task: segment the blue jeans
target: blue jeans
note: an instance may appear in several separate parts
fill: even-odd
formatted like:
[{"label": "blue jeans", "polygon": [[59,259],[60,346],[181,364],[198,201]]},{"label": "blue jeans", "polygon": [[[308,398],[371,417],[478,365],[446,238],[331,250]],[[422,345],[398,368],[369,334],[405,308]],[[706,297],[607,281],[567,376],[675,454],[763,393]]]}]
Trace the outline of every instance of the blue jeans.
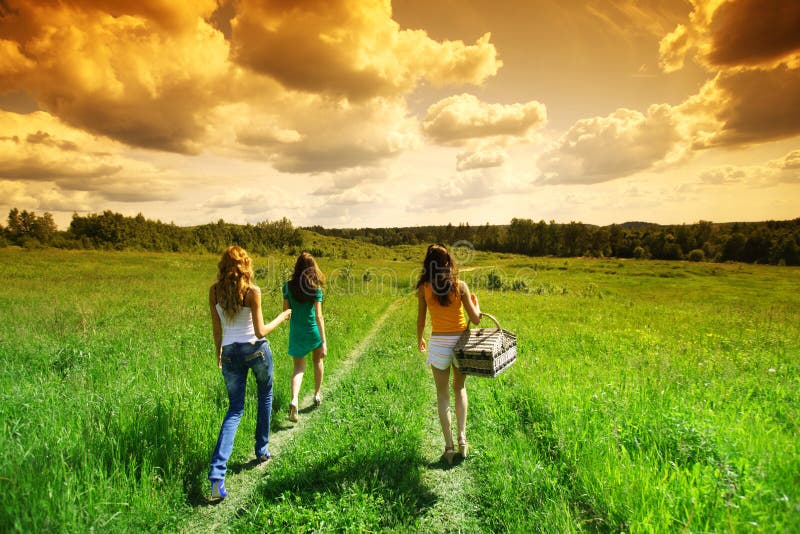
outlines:
[{"label": "blue jeans", "polygon": [[255,434],[255,455],[268,454],[268,448],[273,392],[273,361],[269,342],[265,339],[250,343],[233,343],[222,347],[222,372],[228,393],[229,407],[223,420],[218,439],[210,463],[209,479],[224,479],[227,468],[226,464],[232,452],[234,439],[244,408],[245,394],[248,371],[251,368],[256,380],[258,394],[257,419]]}]

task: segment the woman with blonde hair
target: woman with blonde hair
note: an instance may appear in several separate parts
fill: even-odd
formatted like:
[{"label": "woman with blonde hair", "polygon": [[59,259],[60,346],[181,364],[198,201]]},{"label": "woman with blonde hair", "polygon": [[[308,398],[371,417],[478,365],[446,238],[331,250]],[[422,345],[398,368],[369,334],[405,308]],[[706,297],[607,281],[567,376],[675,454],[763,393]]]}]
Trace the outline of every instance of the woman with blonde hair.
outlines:
[{"label": "woman with blonde hair", "polygon": [[[470,292],[466,283],[458,278],[455,261],[443,245],[435,244],[428,247],[420,276],[417,283],[418,305],[417,330],[418,347],[421,352],[428,352],[427,363],[431,367],[436,388],[439,419],[445,441],[445,449],[442,458],[449,464],[453,463],[456,453],[454,445],[451,424],[449,381],[451,366],[453,373],[452,387],[454,394],[458,436],[458,454],[462,459],[467,456],[469,446],[466,437],[467,395],[465,384],[466,375],[462,374],[455,364],[453,348],[461,335],[469,327],[461,309],[466,310],[469,320],[476,325],[480,322],[481,315],[476,296]],[[432,329],[429,345],[423,338],[428,310],[430,312]]]},{"label": "woman with blonde hair", "polygon": [[307,353],[311,352],[313,356],[315,384],[314,405],[321,404],[321,389],[324,372],[323,360],[327,353],[325,325],[322,310],[324,276],[311,254],[302,252],[297,259],[291,279],[283,285],[283,308],[293,310],[290,328],[288,354],[293,357],[294,367],[291,383],[291,398],[288,417],[290,421],[297,422],[299,418],[299,393],[305,370]]},{"label": "woman with blonde hair", "polygon": [[229,399],[229,407],[223,420],[216,445],[211,459],[209,475],[212,498],[223,498],[227,496],[224,480],[227,461],[232,451],[234,439],[244,408],[245,393],[248,371],[252,370],[256,380],[258,395],[257,416],[254,453],[259,464],[270,459],[268,448],[273,392],[273,363],[270,345],[264,337],[291,316],[291,310],[285,310],[265,326],[262,312],[260,288],[253,284],[252,261],[245,250],[237,246],[231,246],[225,250],[218,264],[217,281],[210,287],[209,298],[217,365],[222,371]]}]

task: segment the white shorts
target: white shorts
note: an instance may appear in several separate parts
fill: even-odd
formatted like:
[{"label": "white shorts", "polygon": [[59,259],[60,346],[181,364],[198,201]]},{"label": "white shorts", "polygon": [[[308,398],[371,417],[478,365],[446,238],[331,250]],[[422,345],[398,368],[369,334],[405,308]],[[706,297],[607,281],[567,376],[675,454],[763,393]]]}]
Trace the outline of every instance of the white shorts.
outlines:
[{"label": "white shorts", "polygon": [[450,334],[437,334],[431,336],[427,348],[428,355],[426,363],[441,370],[446,370],[452,365],[458,366],[454,356],[453,349],[462,334],[458,332]]}]

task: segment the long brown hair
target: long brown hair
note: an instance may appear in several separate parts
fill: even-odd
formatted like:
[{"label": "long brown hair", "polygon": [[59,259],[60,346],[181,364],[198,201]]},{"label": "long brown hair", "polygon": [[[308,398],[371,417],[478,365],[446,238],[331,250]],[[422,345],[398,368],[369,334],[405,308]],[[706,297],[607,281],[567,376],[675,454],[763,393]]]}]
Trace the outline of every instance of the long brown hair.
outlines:
[{"label": "long brown hair", "polygon": [[415,287],[421,288],[426,282],[430,284],[432,292],[443,307],[449,305],[453,294],[458,294],[459,290],[457,268],[453,258],[445,246],[440,244],[433,244],[428,247],[419,279]]},{"label": "long brown hair", "polygon": [[215,289],[217,302],[222,308],[226,315],[231,318],[242,309],[245,295],[252,283],[253,279],[252,260],[244,249],[238,246],[230,246],[223,253],[218,265],[217,279]]},{"label": "long brown hair", "polygon": [[296,262],[292,276],[288,283],[289,290],[296,301],[314,301],[316,296],[316,290],[324,286],[325,279],[313,256],[307,252],[303,252],[299,256]]}]

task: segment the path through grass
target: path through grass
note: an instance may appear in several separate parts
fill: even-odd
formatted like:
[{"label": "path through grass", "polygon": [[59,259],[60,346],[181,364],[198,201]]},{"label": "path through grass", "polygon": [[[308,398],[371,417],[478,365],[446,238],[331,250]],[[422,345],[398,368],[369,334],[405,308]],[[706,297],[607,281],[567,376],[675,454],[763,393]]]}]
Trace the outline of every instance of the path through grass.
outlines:
[{"label": "path through grass", "polygon": [[[187,523],[179,528],[183,532],[215,532],[225,527],[250,499],[264,473],[269,467],[269,463],[258,465],[254,461],[230,473],[226,480],[226,486],[230,495],[224,500],[215,502],[209,501],[198,507]],[[335,372],[329,373],[323,386],[326,394],[325,402],[331,402],[331,397],[335,400],[335,394],[331,395],[327,392],[335,392],[339,383],[346,378],[348,373],[359,360],[376,336],[382,329],[386,320],[402,301],[396,300],[378,318],[370,330],[352,351],[340,362]],[[313,411],[307,408],[313,401],[313,394],[310,393],[300,400],[301,416],[299,422],[279,432],[272,432],[269,447],[274,459],[278,457],[307,426],[314,424]],[[281,413],[274,416],[280,418],[286,414]]]},{"label": "path through grass", "polygon": [[407,298],[388,317],[384,326],[354,365],[351,373],[341,374],[336,387],[302,433],[295,435],[291,446],[275,459],[264,477],[259,478],[258,487],[228,526],[234,532],[342,532],[398,531],[403,532],[461,532],[480,531],[472,507],[465,501],[470,481],[465,465],[446,467],[440,460],[443,444],[436,414],[433,381],[424,363],[424,356],[416,351],[413,332],[415,307],[413,299]]}]

